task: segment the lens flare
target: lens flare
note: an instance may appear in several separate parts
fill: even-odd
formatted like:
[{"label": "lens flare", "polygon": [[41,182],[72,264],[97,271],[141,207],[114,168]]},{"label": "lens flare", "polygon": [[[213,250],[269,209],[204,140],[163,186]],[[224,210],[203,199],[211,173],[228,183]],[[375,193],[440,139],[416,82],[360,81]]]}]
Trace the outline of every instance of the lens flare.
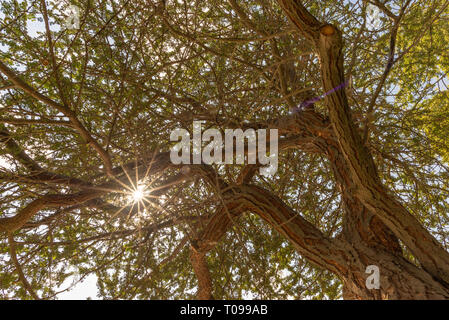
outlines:
[{"label": "lens flare", "polygon": [[139,186],[133,191],[132,195],[132,199],[133,197],[134,202],[138,202],[141,201],[144,197],[144,188],[143,186]]}]

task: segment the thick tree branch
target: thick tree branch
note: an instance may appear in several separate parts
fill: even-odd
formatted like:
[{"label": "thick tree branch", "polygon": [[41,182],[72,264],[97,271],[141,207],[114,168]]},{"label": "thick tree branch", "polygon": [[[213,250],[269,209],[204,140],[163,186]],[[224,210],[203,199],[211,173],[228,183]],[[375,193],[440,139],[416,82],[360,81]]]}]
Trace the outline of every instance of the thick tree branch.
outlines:
[{"label": "thick tree branch", "polygon": [[195,273],[198,280],[198,286],[197,299],[202,300],[213,300],[212,289],[212,281],[210,273],[206,259],[206,256],[204,252],[197,251],[195,247],[191,245],[190,254],[190,260]]},{"label": "thick tree branch", "polygon": [[[89,187],[85,187],[85,190],[77,193],[69,194],[52,194],[46,195],[34,200],[23,208],[14,217],[0,218],[0,231],[12,232],[17,230],[24,226],[36,213],[45,208],[52,208],[64,206],[73,206],[99,197],[114,190],[119,190],[123,189],[125,185],[130,183],[129,179],[127,175],[123,175],[122,177],[113,179],[102,184]],[[151,169],[151,174],[155,174],[166,169],[170,166],[169,157],[169,153],[160,153],[153,157],[146,163],[141,163],[137,164],[134,162],[121,167],[115,168],[111,171],[116,175],[124,173],[125,170],[133,170],[137,166],[141,166],[146,169],[140,170],[140,178],[145,175],[147,169]]]},{"label": "thick tree branch", "polygon": [[241,185],[238,189],[244,199],[249,211],[257,214],[275,229],[289,240],[301,255],[312,263],[320,267],[331,271],[338,275],[342,275],[346,267],[346,263],[341,255],[341,243],[336,239],[328,239],[313,225],[300,216],[280,199],[271,193],[259,187],[252,185]]},{"label": "thick tree branch", "polygon": [[4,144],[8,153],[14,157],[18,161],[30,171],[35,172],[43,171],[39,164],[34,161],[31,157],[26,154],[18,144],[14,141],[9,132],[4,126],[0,125],[0,143]]},{"label": "thick tree branch", "polygon": [[[397,237],[401,239],[417,258],[425,269],[435,277],[449,285],[449,255],[438,242],[390,193],[381,183],[373,159],[357,131],[352,118],[346,95],[344,90],[338,90],[326,96],[325,101],[328,107],[330,119],[344,157],[351,171],[351,176],[357,187],[355,194],[363,204],[381,219],[383,223],[391,229]],[[320,60],[322,81],[324,91],[329,91],[341,85],[344,81],[343,58],[342,51],[343,45],[341,32],[335,26],[325,25],[319,29],[319,33],[313,31],[319,24],[306,13],[300,1],[294,0],[279,0],[286,13],[305,37],[313,38]]]},{"label": "thick tree branch", "polygon": [[258,215],[290,241],[300,254],[316,265],[340,275],[342,275],[346,267],[346,263],[341,255],[342,249],[340,241],[336,239],[332,240],[327,238],[314,226],[303,218],[272,193],[254,185],[239,185],[228,189],[222,194],[224,202],[226,206],[219,209],[201,233],[195,243],[198,252],[206,252],[211,250],[227,231],[232,224],[239,216],[245,212],[252,212]]},{"label": "thick tree branch", "polygon": [[52,208],[56,207],[74,205],[85,202],[91,199],[98,197],[101,193],[101,191],[94,192],[93,190],[88,192],[83,192],[65,195],[57,194],[46,195],[34,200],[22,209],[14,217],[0,218],[0,231],[13,232],[19,229],[35,215],[36,213],[45,208]]},{"label": "thick tree branch", "polygon": [[296,26],[304,37],[314,43],[319,37],[320,28],[322,25],[303,5],[301,1],[283,0],[279,0],[278,2],[285,13],[289,18],[292,23]]}]

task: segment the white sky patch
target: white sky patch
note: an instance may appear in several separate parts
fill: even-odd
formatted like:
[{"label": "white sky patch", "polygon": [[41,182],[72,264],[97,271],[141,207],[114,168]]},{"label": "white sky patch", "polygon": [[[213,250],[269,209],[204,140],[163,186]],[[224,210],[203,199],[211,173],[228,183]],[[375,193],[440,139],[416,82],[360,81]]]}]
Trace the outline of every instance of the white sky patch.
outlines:
[{"label": "white sky patch", "polygon": [[255,299],[255,295],[251,292],[246,290],[243,290],[242,293],[242,298],[246,300],[253,300]]},{"label": "white sky patch", "polygon": [[28,35],[31,37],[35,38],[42,34],[45,34],[46,31],[44,22],[43,21],[42,15],[37,15],[37,19],[35,20],[27,20],[27,27]]},{"label": "white sky patch", "polygon": [[5,169],[10,170],[12,167],[11,163],[4,157],[0,156],[0,168],[1,168]]},{"label": "white sky patch", "polygon": [[[45,35],[46,31],[44,19],[42,14],[36,14],[36,19],[31,20],[31,19],[27,20],[27,30],[29,36],[35,38],[41,35]],[[48,10],[52,10],[56,9],[59,14],[63,14],[66,16],[72,13],[69,10],[68,5],[63,3],[65,1],[51,1],[48,5]],[[57,32],[61,30],[61,26],[57,23],[55,23],[55,19],[49,18],[49,27],[52,32]]]},{"label": "white sky patch", "polygon": [[[96,284],[97,280],[97,276],[92,274],[87,277],[81,282],[74,286],[70,291],[66,291],[57,295],[58,300],[84,300],[89,299],[96,300],[100,299],[97,296],[98,292]],[[74,278],[70,278],[65,281],[59,289],[63,289],[70,285]]]}]

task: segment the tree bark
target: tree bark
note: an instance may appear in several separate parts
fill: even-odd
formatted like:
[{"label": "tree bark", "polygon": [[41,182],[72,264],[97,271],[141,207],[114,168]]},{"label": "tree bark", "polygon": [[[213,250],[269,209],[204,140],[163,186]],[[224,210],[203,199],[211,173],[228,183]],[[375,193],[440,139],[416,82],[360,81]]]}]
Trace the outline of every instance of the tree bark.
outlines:
[{"label": "tree bark", "polygon": [[[399,249],[391,234],[401,240],[419,261],[422,267],[419,272],[408,265],[403,268],[409,276],[408,280],[416,285],[416,297],[446,297],[449,286],[449,254],[441,245],[391,193],[381,182],[372,156],[362,141],[352,117],[345,90],[339,89],[345,82],[342,50],[343,46],[342,33],[335,26],[320,22],[307,10],[299,0],[278,0],[285,13],[301,34],[313,44],[320,60],[321,76],[324,92],[333,92],[325,96],[325,102],[327,106],[334,135],[338,144],[336,149],[344,156],[338,161],[346,165],[343,175],[336,167],[333,171],[346,183],[341,185],[346,208],[345,227],[345,235],[351,244],[358,239],[368,248],[375,246],[385,247],[386,252],[397,258],[397,264],[402,266],[402,260],[395,254]],[[404,275],[397,270],[400,274],[387,276],[390,282],[396,284],[393,294],[380,294],[380,297],[392,297],[401,298],[406,296],[413,298],[402,282]],[[360,255],[365,262],[380,260],[380,253],[370,251],[369,255]],[[387,261],[379,261],[388,273],[395,269]],[[346,292],[356,292],[348,281],[343,277],[346,287]],[[355,277],[353,283],[361,281]],[[352,270],[352,262],[348,267]]]}]

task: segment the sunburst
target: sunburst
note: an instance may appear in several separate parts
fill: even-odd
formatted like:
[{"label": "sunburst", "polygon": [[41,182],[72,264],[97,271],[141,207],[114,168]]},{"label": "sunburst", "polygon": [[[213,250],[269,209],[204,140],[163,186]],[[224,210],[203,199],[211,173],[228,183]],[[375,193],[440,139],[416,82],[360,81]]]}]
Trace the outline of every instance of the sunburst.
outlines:
[{"label": "sunburst", "polygon": [[150,173],[155,154],[153,154],[153,158],[150,162],[143,175],[138,172],[139,166],[136,161],[134,180],[124,166],[121,165],[128,181],[128,183],[123,182],[113,176],[113,179],[121,185],[125,190],[122,191],[124,198],[126,204],[122,206],[119,210],[117,210],[109,220],[110,222],[123,211],[128,212],[128,218],[136,214],[139,218],[146,217],[149,207],[152,207],[157,210],[161,211],[165,211],[155,200],[159,198],[159,197],[152,194],[152,190],[157,190],[158,188],[153,189],[152,184],[164,174],[162,173],[155,174],[154,177],[150,178],[151,174]]},{"label": "sunburst", "polygon": [[132,200],[136,203],[143,200],[144,197],[146,192],[146,189],[144,185],[138,185],[136,189],[132,192],[131,197]]}]

